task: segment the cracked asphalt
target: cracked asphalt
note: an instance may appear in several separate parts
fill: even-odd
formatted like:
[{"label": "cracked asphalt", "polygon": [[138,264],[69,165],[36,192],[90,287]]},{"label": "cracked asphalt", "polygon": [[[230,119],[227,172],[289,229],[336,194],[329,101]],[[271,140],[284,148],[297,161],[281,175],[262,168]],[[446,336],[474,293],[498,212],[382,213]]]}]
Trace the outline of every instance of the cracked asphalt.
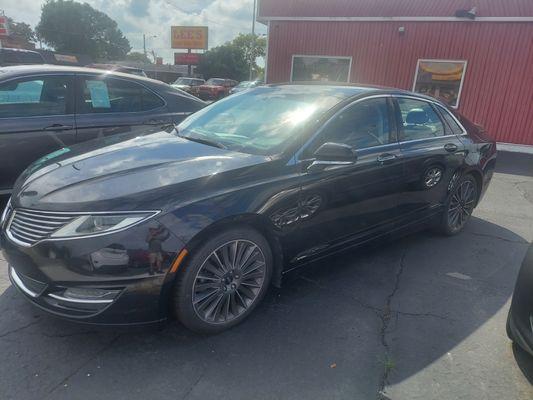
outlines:
[{"label": "cracked asphalt", "polygon": [[77,325],[47,316],[27,303],[9,283],[6,262],[0,258],[0,399],[85,399],[410,399],[533,399],[533,359],[511,345],[505,334],[505,322],[514,284],[522,258],[533,237],[533,156],[501,152],[498,168],[490,188],[464,233],[452,238],[421,232],[396,241],[364,248],[320,261],[290,278],[281,290],[273,290],[245,323],[225,333],[210,337],[194,335],[175,323],[169,323],[157,329],[116,329]]}]

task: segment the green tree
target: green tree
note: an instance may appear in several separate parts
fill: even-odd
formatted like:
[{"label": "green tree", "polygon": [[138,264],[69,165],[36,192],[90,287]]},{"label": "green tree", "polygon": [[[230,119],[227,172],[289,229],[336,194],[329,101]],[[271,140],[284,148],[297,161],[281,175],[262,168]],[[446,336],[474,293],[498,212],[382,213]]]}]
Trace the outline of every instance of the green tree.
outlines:
[{"label": "green tree", "polygon": [[152,64],[152,62],[144,53],[138,52],[130,52],[130,53],[126,55],[125,60],[130,61],[143,63],[148,64]]},{"label": "green tree", "polygon": [[242,49],[230,43],[226,43],[226,44],[213,48],[202,55],[199,63],[196,69],[196,72],[202,74],[206,78],[217,77],[233,79],[238,81],[247,79],[249,69],[249,65]]},{"label": "green tree", "polygon": [[8,17],[7,19],[9,30],[9,35],[21,40],[28,42],[36,42],[36,35],[35,33],[29,24],[22,22],[17,22],[12,19]]},{"label": "green tree", "polygon": [[70,0],[48,0],[42,7],[42,12],[40,21],[36,28],[36,32],[44,42],[59,52],[68,52],[85,53],[99,61],[124,59],[126,55],[131,49],[129,42],[118,28],[116,22],[103,12],[96,10],[86,3],[81,4]]},{"label": "green tree", "polygon": [[260,70],[255,60],[259,57],[264,57],[266,53],[266,39],[264,36],[260,36],[251,34],[244,34],[240,33],[231,43],[238,48],[242,50],[245,58],[248,64],[252,63],[252,68],[257,72]]}]

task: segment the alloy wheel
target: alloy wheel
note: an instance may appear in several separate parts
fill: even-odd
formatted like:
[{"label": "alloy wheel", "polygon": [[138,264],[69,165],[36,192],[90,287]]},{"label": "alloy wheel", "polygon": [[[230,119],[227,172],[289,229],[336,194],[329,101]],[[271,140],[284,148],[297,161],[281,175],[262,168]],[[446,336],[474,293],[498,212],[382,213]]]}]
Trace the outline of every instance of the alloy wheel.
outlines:
[{"label": "alloy wheel", "polygon": [[426,174],[425,176],[424,183],[427,188],[431,188],[439,183],[442,177],[442,169],[438,167],[434,167],[430,169],[429,169]]},{"label": "alloy wheel", "polygon": [[448,210],[448,224],[453,231],[457,231],[461,230],[471,215],[475,205],[477,191],[474,183],[470,180],[465,180],[457,188],[452,196]]},{"label": "alloy wheel", "polygon": [[221,324],[229,322],[245,313],[258,297],[264,284],[266,275],[266,262],[265,257],[259,246],[252,241],[239,239],[228,242],[214,250],[204,261],[196,276],[192,290],[193,308],[198,317],[209,324]]}]

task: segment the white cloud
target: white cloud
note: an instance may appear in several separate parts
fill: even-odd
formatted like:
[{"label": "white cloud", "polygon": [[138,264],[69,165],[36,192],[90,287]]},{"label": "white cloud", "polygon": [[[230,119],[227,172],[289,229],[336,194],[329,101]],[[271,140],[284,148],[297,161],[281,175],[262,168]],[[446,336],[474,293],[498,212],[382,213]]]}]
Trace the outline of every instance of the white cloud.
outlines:
[{"label": "white cloud", "polygon": [[[170,48],[170,26],[175,25],[204,25],[209,27],[209,47],[214,47],[232,39],[240,32],[247,33],[251,31],[253,0],[189,0],[185,2],[178,0],[85,0],[93,7],[104,12],[114,19],[124,34],[129,40],[134,51],[142,51],[142,33],[147,34],[147,51],[154,50],[157,55],[163,57],[165,62],[172,62],[175,50]],[[17,21],[24,21],[35,27],[40,18],[40,9],[45,0],[2,0],[2,8],[7,16],[11,17]],[[256,23],[256,32],[262,34],[266,33],[266,27]]]}]

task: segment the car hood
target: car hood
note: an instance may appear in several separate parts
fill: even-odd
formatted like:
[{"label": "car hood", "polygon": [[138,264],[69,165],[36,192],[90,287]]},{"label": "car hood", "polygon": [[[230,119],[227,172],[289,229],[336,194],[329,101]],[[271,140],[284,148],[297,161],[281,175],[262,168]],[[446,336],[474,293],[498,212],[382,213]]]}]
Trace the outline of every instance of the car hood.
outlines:
[{"label": "car hood", "polygon": [[177,201],[186,201],[227,187],[228,173],[236,184],[245,177],[249,178],[262,165],[271,161],[269,157],[253,155],[226,150],[194,142],[179,137],[173,132],[164,131],[126,140],[93,141],[53,153],[33,163],[18,179],[13,192],[12,200],[13,206],[60,211],[95,211],[127,209],[164,208]]}]

